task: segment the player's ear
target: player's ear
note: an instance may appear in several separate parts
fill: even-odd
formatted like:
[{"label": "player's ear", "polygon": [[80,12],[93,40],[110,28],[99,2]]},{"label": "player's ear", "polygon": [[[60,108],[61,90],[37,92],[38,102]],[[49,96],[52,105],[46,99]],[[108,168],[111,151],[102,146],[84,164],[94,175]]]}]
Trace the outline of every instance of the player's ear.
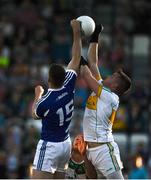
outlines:
[{"label": "player's ear", "polygon": [[118,82],[114,82],[111,86],[114,91],[118,91],[119,87],[119,83]]}]

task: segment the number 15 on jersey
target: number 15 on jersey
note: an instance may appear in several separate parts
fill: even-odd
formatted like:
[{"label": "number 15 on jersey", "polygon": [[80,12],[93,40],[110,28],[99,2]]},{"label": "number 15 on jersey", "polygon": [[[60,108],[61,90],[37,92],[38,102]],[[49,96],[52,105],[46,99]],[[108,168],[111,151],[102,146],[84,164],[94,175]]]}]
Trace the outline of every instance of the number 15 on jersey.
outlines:
[{"label": "number 15 on jersey", "polygon": [[[74,109],[73,102],[73,100],[72,100],[64,106],[66,107],[64,109],[63,107],[58,109],[56,113],[57,114],[59,115],[59,120],[60,118],[59,125],[59,126],[63,126],[65,121],[66,121],[66,122],[71,120],[72,116],[72,113]],[[69,117],[70,112],[71,114]]]}]

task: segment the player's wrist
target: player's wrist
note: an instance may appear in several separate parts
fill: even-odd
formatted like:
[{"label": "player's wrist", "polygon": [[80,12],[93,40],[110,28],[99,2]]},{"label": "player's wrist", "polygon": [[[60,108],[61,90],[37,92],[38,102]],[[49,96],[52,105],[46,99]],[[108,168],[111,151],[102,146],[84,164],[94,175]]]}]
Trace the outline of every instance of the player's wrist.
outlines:
[{"label": "player's wrist", "polygon": [[81,31],[79,30],[73,30],[73,33],[74,39],[77,39],[81,37]]},{"label": "player's wrist", "polygon": [[78,173],[76,174],[84,174],[85,172],[84,165],[84,161],[78,162],[77,162],[71,158],[70,157],[69,166],[68,164],[69,168],[74,169],[76,169],[74,170]]},{"label": "player's wrist", "polygon": [[76,22],[77,24],[72,26],[73,33],[76,35],[80,35],[81,33],[81,27],[80,22]]},{"label": "player's wrist", "polygon": [[90,43],[95,43],[93,42],[98,43],[99,35],[103,30],[104,29],[102,25],[100,24],[101,25],[97,25],[95,29],[95,30],[91,36],[90,41]]}]

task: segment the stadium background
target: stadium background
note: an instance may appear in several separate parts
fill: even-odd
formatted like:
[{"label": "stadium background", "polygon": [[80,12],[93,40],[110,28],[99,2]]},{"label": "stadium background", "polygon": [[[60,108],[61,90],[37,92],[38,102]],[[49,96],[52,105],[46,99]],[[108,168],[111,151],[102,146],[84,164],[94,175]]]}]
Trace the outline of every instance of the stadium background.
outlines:
[{"label": "stadium background", "polygon": [[[151,130],[151,94],[150,90],[151,82],[150,66],[151,46],[151,41],[150,37],[151,33],[151,2],[146,0],[49,0],[0,0],[0,102],[0,178],[28,178],[39,135],[40,123],[31,119],[31,107],[34,96],[34,86],[41,83],[46,88],[47,74],[50,63],[54,62],[59,63],[66,64],[70,61],[71,54],[72,36],[70,24],[70,20],[81,15],[88,15],[94,18],[97,23],[102,23],[105,27],[100,39],[101,43],[99,50],[99,68],[104,78],[109,75],[119,67],[124,66],[126,70],[133,79],[133,84],[132,91],[126,96],[121,99],[121,105],[119,109],[114,127],[114,134],[120,148],[123,162],[125,167],[124,171],[125,177],[134,178],[138,177],[142,178],[151,177],[151,142],[150,138]],[[78,78],[76,87],[75,104],[76,108],[74,118],[71,124],[71,134],[72,138],[77,134],[82,131],[82,117],[86,99],[89,93],[85,83]],[[84,39],[83,48],[83,53],[86,54],[88,45],[88,41]],[[141,162],[142,157],[143,165]]]}]

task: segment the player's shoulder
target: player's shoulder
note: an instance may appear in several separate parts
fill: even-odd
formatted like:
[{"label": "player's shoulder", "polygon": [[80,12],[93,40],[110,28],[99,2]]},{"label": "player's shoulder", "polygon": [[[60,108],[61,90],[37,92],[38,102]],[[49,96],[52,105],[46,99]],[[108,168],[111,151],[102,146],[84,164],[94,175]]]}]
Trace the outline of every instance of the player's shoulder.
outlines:
[{"label": "player's shoulder", "polygon": [[116,103],[114,104],[119,103],[119,99],[118,95],[117,95],[108,88],[103,86],[102,89],[102,94],[101,92],[102,96],[103,96],[109,101]]},{"label": "player's shoulder", "polygon": [[70,74],[68,73],[73,74],[77,76],[77,72],[75,70],[71,69],[66,69],[66,73],[68,74]]},{"label": "player's shoulder", "polygon": [[110,97],[112,97],[113,96],[113,92],[108,88],[104,86],[102,86],[102,91],[101,95],[107,98]]},{"label": "player's shoulder", "polygon": [[43,98],[41,99],[47,99],[49,102],[50,98],[53,99],[56,97],[54,96],[56,96],[61,93],[62,93],[63,89],[64,91],[64,86],[60,87],[62,88],[52,89],[54,88],[48,88],[48,89],[45,95],[41,97]]},{"label": "player's shoulder", "polygon": [[112,99],[114,103],[115,104],[119,104],[119,96],[113,92],[112,95]]},{"label": "player's shoulder", "polygon": [[50,87],[48,91],[52,92],[51,93],[51,94],[48,99],[49,104],[50,104],[54,105],[54,103],[58,102],[64,97],[68,95],[68,92],[64,86],[60,87],[62,88],[54,89],[50,89]]}]

